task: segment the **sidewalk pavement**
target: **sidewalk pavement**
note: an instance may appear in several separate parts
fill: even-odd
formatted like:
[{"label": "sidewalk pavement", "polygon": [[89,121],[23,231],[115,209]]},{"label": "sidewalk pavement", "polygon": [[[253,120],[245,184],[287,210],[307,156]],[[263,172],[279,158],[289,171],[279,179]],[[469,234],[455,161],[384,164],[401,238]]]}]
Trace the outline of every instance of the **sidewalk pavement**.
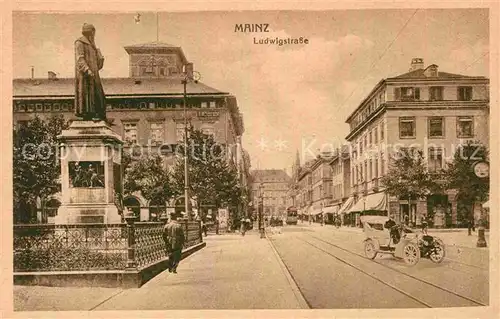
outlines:
[{"label": "sidewalk pavement", "polygon": [[178,275],[164,271],[140,288],[127,289],[97,288],[68,288],[29,286],[14,286],[14,310],[19,311],[70,310],[159,310],[182,309],[278,309],[303,308],[307,307],[290,276],[267,239],[260,239],[258,232],[249,232],[245,237],[238,234],[214,235],[206,237],[207,246],[179,263]]}]

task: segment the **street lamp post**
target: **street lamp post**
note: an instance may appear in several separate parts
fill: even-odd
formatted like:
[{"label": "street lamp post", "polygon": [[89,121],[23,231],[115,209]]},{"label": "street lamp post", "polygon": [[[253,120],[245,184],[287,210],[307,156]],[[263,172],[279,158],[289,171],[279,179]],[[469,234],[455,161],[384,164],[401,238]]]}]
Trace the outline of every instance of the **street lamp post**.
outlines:
[{"label": "street lamp post", "polygon": [[184,128],[184,139],[183,137],[184,145],[184,188],[185,208],[185,212],[190,222],[192,220],[191,211],[191,203],[189,195],[189,181],[188,168],[189,163],[188,158],[188,145],[187,112],[187,85],[188,81],[193,81],[198,84],[199,77],[199,73],[196,72],[196,77],[192,70],[187,70],[188,66],[185,64],[184,77],[181,82],[183,85],[183,106]]},{"label": "street lamp post", "polygon": [[263,194],[262,187],[263,189],[263,185],[262,182],[259,186],[259,203],[258,207],[259,221],[259,226],[260,238],[265,238],[265,234],[264,230],[265,224],[264,226],[263,215]]}]

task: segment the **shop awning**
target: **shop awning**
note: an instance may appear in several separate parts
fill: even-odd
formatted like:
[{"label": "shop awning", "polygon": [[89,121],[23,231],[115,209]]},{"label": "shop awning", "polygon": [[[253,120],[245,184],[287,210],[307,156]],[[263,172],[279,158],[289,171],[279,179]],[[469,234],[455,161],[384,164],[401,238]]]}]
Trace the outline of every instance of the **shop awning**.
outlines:
[{"label": "shop awning", "polygon": [[482,204],[483,209],[484,208],[488,208],[489,209],[490,208],[490,204],[489,199],[488,201]]},{"label": "shop awning", "polygon": [[336,205],[332,206],[324,207],[323,212],[323,213],[328,214],[328,213],[330,214],[334,214],[338,212],[339,210],[339,205]]},{"label": "shop awning", "polygon": [[349,197],[341,206],[338,212],[338,214],[343,214],[347,212],[353,204],[354,200],[354,198],[353,197]]},{"label": "shop awning", "polygon": [[349,212],[359,212],[371,210],[376,210],[380,211],[387,210],[386,196],[384,192],[380,192],[378,193],[372,194],[365,196],[361,197],[349,210]]}]

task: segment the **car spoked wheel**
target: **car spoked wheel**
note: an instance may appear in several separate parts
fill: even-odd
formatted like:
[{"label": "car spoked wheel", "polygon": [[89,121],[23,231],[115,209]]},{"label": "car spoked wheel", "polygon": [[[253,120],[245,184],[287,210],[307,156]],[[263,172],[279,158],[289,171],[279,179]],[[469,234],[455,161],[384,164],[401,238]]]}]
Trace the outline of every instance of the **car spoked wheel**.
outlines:
[{"label": "car spoked wheel", "polygon": [[420,251],[418,247],[418,246],[413,243],[408,243],[403,249],[403,258],[406,264],[410,265],[414,265],[417,264],[420,258]]},{"label": "car spoked wheel", "polygon": [[445,249],[444,244],[441,240],[437,239],[435,239],[433,244],[434,246],[429,255],[429,257],[433,263],[441,263],[443,260],[445,256]]},{"label": "car spoked wheel", "polygon": [[370,259],[374,259],[377,255],[377,250],[376,252],[375,246],[372,240],[369,240],[365,242],[364,252],[365,250],[365,256]]}]

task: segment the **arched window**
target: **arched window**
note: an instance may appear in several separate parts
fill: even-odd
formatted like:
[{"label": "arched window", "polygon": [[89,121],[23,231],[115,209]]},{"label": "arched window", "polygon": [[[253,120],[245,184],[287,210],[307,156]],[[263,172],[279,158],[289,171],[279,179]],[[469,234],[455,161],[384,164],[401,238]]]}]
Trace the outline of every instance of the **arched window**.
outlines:
[{"label": "arched window", "polygon": [[141,206],[139,200],[135,197],[131,196],[124,198],[123,203],[124,207],[129,208],[133,211],[136,216],[140,216],[140,208]]},{"label": "arched window", "polygon": [[159,221],[162,214],[166,212],[166,209],[165,202],[162,201],[157,199],[154,199],[150,201],[149,206],[149,221]]},{"label": "arched window", "polygon": [[60,201],[54,198],[53,198],[45,202],[43,209],[42,218],[42,222],[45,223],[53,223],[53,219],[57,214],[59,206],[60,208],[61,203]]}]

